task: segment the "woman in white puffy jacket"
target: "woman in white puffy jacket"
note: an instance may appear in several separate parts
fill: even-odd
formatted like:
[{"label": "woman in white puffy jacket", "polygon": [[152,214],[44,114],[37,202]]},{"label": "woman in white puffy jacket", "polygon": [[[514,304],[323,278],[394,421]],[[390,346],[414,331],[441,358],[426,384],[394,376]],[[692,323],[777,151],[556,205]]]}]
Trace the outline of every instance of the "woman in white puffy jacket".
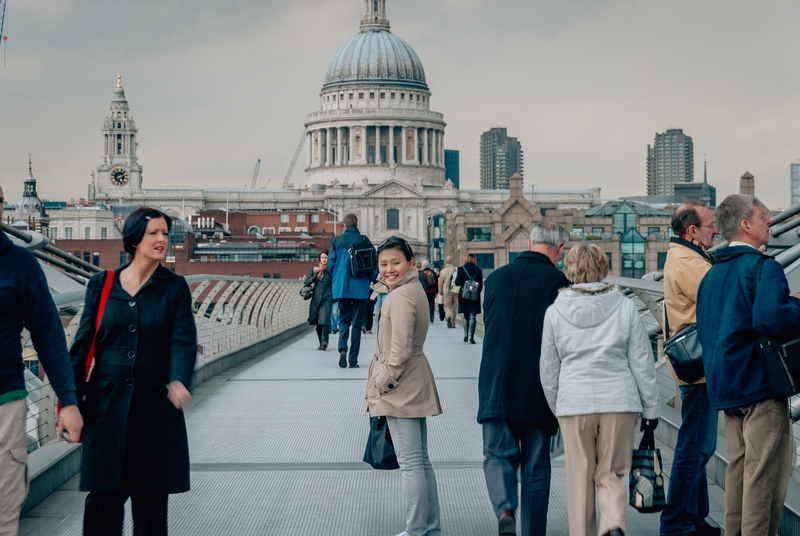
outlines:
[{"label": "woman in white puffy jacket", "polygon": [[572,248],[565,259],[565,274],[573,285],[561,291],[555,302],[547,310],[544,323],[540,364],[541,380],[549,406],[558,419],[564,441],[567,478],[569,536],[596,536],[595,487],[601,512],[600,535],[624,536],[628,493],[622,478],[630,471],[635,427],[640,413],[643,427],[655,428],[659,414],[659,402],[653,355],[648,337],[638,315],[637,306],[614,286],[601,282],[609,274],[606,254],[597,245],[581,243]]}]

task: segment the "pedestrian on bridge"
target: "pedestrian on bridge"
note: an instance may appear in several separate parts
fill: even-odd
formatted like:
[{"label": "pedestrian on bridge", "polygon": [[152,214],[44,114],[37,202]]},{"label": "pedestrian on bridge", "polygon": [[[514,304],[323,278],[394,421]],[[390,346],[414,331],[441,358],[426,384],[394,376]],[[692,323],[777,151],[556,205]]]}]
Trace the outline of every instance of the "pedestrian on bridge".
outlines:
[{"label": "pedestrian on bridge", "polygon": [[625,536],[628,490],[623,478],[631,471],[634,431],[638,416],[642,413],[642,429],[652,430],[657,426],[660,409],[654,358],[649,339],[640,319],[636,305],[612,285],[603,282],[609,273],[606,254],[596,245],[582,242],[572,247],[565,259],[565,276],[574,283],[562,291],[546,312],[542,337],[540,369],[541,381],[549,406],[558,419],[564,442],[567,482],[569,536],[593,536],[598,535],[595,504],[596,496],[601,511],[599,534],[603,536]]},{"label": "pedestrian on bridge", "polygon": [[[476,343],[474,337],[477,324],[477,317],[481,312],[481,300],[480,296],[483,289],[483,277],[482,270],[477,267],[477,257],[471,253],[466,256],[466,260],[463,266],[459,267],[456,272],[456,276],[455,285],[459,287],[458,304],[458,312],[463,314],[464,338],[463,342]],[[477,296],[474,300],[464,295],[464,285],[468,282],[475,282],[478,284],[477,291]]]},{"label": "pedestrian on bridge", "polygon": [[439,536],[441,532],[437,483],[428,455],[427,438],[427,417],[441,414],[442,410],[432,371],[423,350],[429,324],[428,300],[419,282],[412,251],[407,242],[400,237],[389,237],[378,246],[378,262],[381,279],[372,286],[376,294],[383,290],[388,293],[379,313],[376,352],[370,363],[366,387],[364,411],[374,417],[385,416],[388,424],[400,468],[404,500],[406,507],[406,530],[397,536]]},{"label": "pedestrian on bridge", "polygon": [[163,266],[169,241],[170,218],[156,209],[141,207],[127,217],[123,231],[123,245],[132,260],[113,272],[113,285],[97,331],[95,364],[88,381],[84,383],[86,358],[94,337],[102,288],[109,273],[96,274],[89,282],[81,322],[70,352],[84,419],[80,490],[89,492],[85,502],[84,536],[122,535],[125,502],[131,497],[135,535],[159,536],[167,534],[167,512],[168,494],[189,491],[190,482],[188,441],[183,409],[192,399],[188,389],[196,361],[197,341],[190,289],[186,281]]},{"label": "pedestrian on bridge", "polygon": [[[511,263],[498,269],[487,279],[484,306],[485,331],[478,383],[479,405],[477,419],[482,427],[485,480],[501,536],[516,535],[516,510],[519,505],[522,536],[543,535],[546,530],[551,478],[550,447],[551,437],[557,433],[558,424],[546,401],[539,377],[539,367],[542,327],[547,308],[556,298],[559,289],[568,285],[569,281],[555,265],[559,262],[568,236],[564,227],[554,223],[536,223],[531,232],[527,251],[522,253]],[[518,492],[518,479],[521,484],[521,498]]]},{"label": "pedestrian on bridge", "polygon": [[316,326],[316,331],[319,343],[318,350],[324,351],[328,347],[331,316],[333,303],[332,294],[332,278],[327,268],[329,250],[325,249],[318,254],[319,265],[311,268],[303,284],[307,286],[313,285],[313,295],[310,301],[308,323]]},{"label": "pedestrian on bridge", "polygon": [[439,274],[439,294],[442,298],[444,310],[448,328],[456,328],[456,321],[458,294],[450,291],[454,281],[455,268],[453,265],[453,257],[449,255],[445,257],[445,265],[441,270]]},{"label": "pedestrian on bridge", "polygon": [[[71,373],[64,331],[43,270],[33,255],[27,250],[15,244],[0,230],[0,533],[4,536],[15,536],[18,532],[19,516],[28,492],[26,420],[28,412],[26,400],[27,395],[22,354],[21,333],[24,328],[28,330],[40,361],[62,406],[57,423],[57,433],[59,440],[64,430],[74,440],[80,437],[83,421],[78,409],[75,384]],[[0,187],[0,221],[2,221],[4,196]]]}]

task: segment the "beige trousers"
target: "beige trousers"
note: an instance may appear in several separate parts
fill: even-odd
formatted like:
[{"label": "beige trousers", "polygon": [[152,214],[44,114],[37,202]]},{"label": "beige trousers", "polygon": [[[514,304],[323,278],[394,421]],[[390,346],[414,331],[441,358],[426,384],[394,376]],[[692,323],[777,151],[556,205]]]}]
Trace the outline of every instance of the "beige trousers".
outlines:
[{"label": "beige trousers", "polygon": [[0,536],[17,536],[20,512],[28,493],[27,452],[25,428],[26,428],[27,404],[25,398],[0,405]]},{"label": "beige trousers", "polygon": [[445,312],[446,318],[450,320],[452,326],[456,326],[456,319],[458,304],[458,294],[450,292],[446,292],[443,297],[443,305]]},{"label": "beige trousers", "polygon": [[729,462],[725,478],[724,523],[726,536],[774,536],[778,530],[790,475],[792,454],[792,433],[787,399],[779,400],[766,400],[747,406],[724,411],[725,432]]},{"label": "beige trousers", "polygon": [[604,534],[617,527],[625,531],[628,491],[622,479],[631,470],[634,430],[638,416],[634,413],[604,413],[562,417],[558,418],[564,442],[567,481],[569,536],[594,536],[598,535],[595,508],[595,487],[601,515],[599,534]]}]

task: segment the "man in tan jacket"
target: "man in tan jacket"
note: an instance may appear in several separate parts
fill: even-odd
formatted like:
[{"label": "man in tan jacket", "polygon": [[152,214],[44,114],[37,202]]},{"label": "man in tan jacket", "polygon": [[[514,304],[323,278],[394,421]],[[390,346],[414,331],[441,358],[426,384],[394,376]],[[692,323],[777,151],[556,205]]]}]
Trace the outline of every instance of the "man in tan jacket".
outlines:
[{"label": "man in tan jacket", "polygon": [[448,328],[456,328],[455,324],[457,309],[458,294],[450,292],[450,289],[455,269],[452,256],[445,256],[445,266],[440,270],[439,277],[439,294],[443,296],[443,302]]},{"label": "man in tan jacket", "polygon": [[[706,476],[706,465],[716,449],[718,413],[711,408],[704,377],[691,385],[680,381],[672,371],[681,392],[682,421],[677,440],[668,493],[668,503],[661,515],[660,536],[686,535],[719,536],[720,529],[707,524],[705,520],[709,512],[709,503]],[[671,222],[675,237],[671,238],[664,270],[665,313],[669,322],[669,337],[696,322],[696,306],[698,289],[701,281],[712,265],[712,260],[707,251],[713,244],[713,238],[717,231],[713,215],[709,209],[697,202],[687,202],[677,209]]]}]

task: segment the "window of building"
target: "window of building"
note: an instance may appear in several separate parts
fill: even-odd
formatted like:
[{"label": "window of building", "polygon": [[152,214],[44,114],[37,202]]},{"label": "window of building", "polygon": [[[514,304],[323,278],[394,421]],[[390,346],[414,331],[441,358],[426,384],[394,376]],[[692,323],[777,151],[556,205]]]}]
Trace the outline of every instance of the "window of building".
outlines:
[{"label": "window of building", "polygon": [[120,254],[120,266],[126,264],[127,260],[127,255],[125,251],[121,251]]},{"label": "window of building", "polygon": [[265,279],[269,279],[271,278],[271,274],[265,274],[267,273],[263,274],[263,278]]},{"label": "window of building", "polygon": [[58,229],[56,228],[50,228],[49,233],[50,231],[50,238],[53,240],[57,240],[58,238]]},{"label": "window of building", "polygon": [[359,92],[359,99],[364,99],[364,94],[363,92]]},{"label": "window of building", "polygon": [[474,241],[491,241],[491,227],[468,227],[467,230],[467,240],[471,242]]},{"label": "window of building", "polygon": [[349,93],[348,96],[349,100],[353,100],[353,95],[354,95],[353,93]]},{"label": "window of building", "polygon": [[399,230],[399,209],[387,209],[386,214],[386,230]]},{"label": "window of building", "polygon": [[117,134],[116,136],[117,140],[121,140],[122,137],[121,134]]},{"label": "window of building", "polygon": [[319,215],[317,214],[312,214],[311,217],[311,223],[319,223]]},{"label": "window of building", "polygon": [[637,223],[637,218],[632,208],[626,204],[623,204],[614,215],[614,233],[621,235],[624,235],[628,230],[636,227]]},{"label": "window of building", "polygon": [[90,227],[85,227],[84,230],[84,237],[85,239],[89,239],[91,238],[91,234]]},{"label": "window of building", "polygon": [[656,234],[656,235],[660,234],[660,228],[658,227],[648,227],[648,236],[653,235],[651,234]]},{"label": "window of building", "polygon": [[92,253],[92,264],[99,267],[100,265],[100,253],[96,251]]},{"label": "window of building", "polygon": [[326,102],[330,102],[330,96],[327,96],[326,98]]},{"label": "window of building", "polygon": [[612,270],[612,254],[610,253],[606,253],[608,263],[608,267],[609,271]]},{"label": "window of building", "polygon": [[380,95],[380,99],[385,99],[385,92],[381,92]]},{"label": "window of building", "polygon": [[72,239],[72,234],[73,230],[72,227],[65,227],[65,238],[68,239]]},{"label": "window of building", "polygon": [[281,275],[279,274],[273,274],[273,279],[281,279]]},{"label": "window of building", "polygon": [[340,101],[345,99],[344,94],[340,94],[340,98],[339,99]]},{"label": "window of building", "polygon": [[91,262],[91,258],[90,253],[89,251],[84,251],[83,254],[83,260],[88,263]]},{"label": "window of building", "polygon": [[417,102],[420,102],[420,96],[419,93],[416,97]]},{"label": "window of building", "polygon": [[426,101],[426,96],[423,96],[422,98],[422,102],[425,103]]},{"label": "window of building", "polygon": [[397,93],[394,92],[390,93],[390,97],[392,101],[393,100],[396,98],[396,94]]},{"label": "window of building", "polygon": [[281,223],[288,223],[289,221],[289,215],[287,214],[282,214],[280,218]]},{"label": "window of building", "polygon": [[297,217],[297,223],[304,223],[305,221],[305,215],[303,214],[298,214]]},{"label": "window of building", "polygon": [[405,100],[405,93],[400,93],[400,100]]},{"label": "window of building", "polygon": [[645,244],[646,240],[635,228],[631,228],[620,238],[621,258],[622,265],[621,270],[622,277],[629,277],[639,279],[645,274]]},{"label": "window of building", "polygon": [[117,123],[117,128],[122,128],[122,123]]},{"label": "window of building", "polygon": [[375,99],[375,92],[370,92],[370,99]]},{"label": "window of building", "polygon": [[601,235],[604,233],[604,228],[602,227],[592,227],[592,234],[600,236]]},{"label": "window of building", "polygon": [[107,228],[103,227],[101,229],[101,239],[107,239]]},{"label": "window of building", "polygon": [[572,232],[573,235],[577,235],[580,239],[583,239],[584,235],[584,228],[582,227],[573,227]]},{"label": "window of building", "polygon": [[477,261],[477,267],[483,270],[493,270],[495,265],[493,253],[478,253],[475,254]]},{"label": "window of building", "polygon": [[667,252],[658,252],[657,255],[657,269],[663,271],[667,256]]}]

